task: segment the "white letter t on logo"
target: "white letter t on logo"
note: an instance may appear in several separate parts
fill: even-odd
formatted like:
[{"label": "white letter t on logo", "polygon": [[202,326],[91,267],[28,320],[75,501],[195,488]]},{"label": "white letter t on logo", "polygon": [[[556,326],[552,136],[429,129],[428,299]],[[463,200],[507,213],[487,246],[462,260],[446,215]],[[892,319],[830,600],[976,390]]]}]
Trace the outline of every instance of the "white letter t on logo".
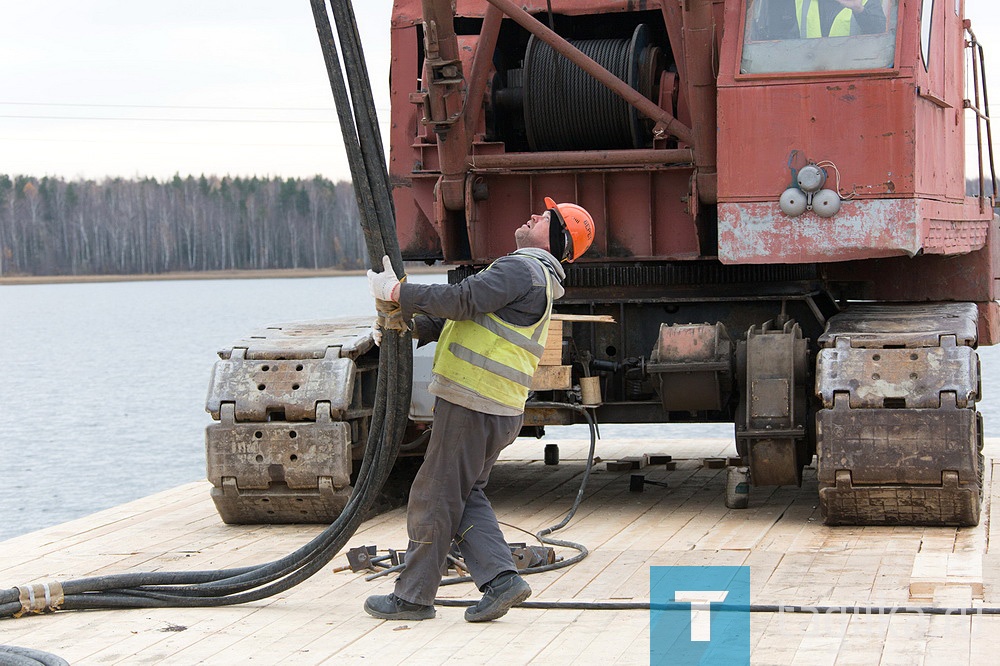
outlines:
[{"label": "white letter t on logo", "polygon": [[675,602],[691,602],[691,641],[706,642],[711,641],[710,603],[724,601],[728,595],[728,591],[686,591],[676,590],[675,595]]}]

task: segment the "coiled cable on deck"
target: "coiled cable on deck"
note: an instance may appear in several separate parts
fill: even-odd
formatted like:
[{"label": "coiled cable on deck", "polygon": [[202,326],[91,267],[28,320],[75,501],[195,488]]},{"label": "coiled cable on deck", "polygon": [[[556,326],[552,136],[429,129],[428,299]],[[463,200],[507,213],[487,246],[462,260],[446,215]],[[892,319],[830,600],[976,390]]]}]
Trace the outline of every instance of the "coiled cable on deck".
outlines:
[{"label": "coiled cable on deck", "polygon": [[57,656],[50,653],[28,648],[19,647],[10,645],[0,645],[0,665],[5,666],[69,666],[69,662]]},{"label": "coiled cable on deck", "polygon": [[[39,595],[27,594],[32,599],[25,605],[23,590],[36,588],[25,586],[0,591],[0,618],[45,611],[114,608],[221,606],[258,600],[282,592],[305,580],[326,565],[353,535],[392,470],[407,423],[412,377],[412,347],[410,334],[407,330],[385,331],[380,352],[375,404],[366,448],[354,492],[337,520],[301,548],[278,560],[257,566],[209,571],[132,573],[85,578],[61,582],[62,596],[57,599],[45,594],[46,604],[35,602]],[[342,68],[324,0],[310,0],[344,139],[371,267],[380,269],[382,256],[389,255],[397,276],[403,276],[387,173],[368,75],[350,0],[330,0],[345,61]],[[56,583],[41,584],[45,591]],[[350,83],[350,96],[344,79]]]}]

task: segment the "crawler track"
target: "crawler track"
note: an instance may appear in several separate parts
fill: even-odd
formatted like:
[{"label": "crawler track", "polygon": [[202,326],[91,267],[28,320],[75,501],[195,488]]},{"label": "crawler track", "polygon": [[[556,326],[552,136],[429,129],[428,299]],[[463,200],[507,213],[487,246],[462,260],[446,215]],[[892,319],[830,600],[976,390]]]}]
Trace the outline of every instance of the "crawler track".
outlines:
[{"label": "crawler track", "polygon": [[973,303],[907,305],[859,305],[833,317],[819,340],[816,386],[823,405],[817,416],[817,450],[820,505],[827,524],[894,525],[951,525],[970,526],[978,524],[982,491],[982,421],[975,405],[980,396],[980,372],[976,344],[977,311]]}]

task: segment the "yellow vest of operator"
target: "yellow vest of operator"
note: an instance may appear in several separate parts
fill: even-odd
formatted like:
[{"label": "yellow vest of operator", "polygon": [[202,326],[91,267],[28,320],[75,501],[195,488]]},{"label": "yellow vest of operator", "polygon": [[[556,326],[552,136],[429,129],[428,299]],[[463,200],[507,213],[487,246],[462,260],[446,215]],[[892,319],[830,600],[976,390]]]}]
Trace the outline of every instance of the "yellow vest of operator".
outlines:
[{"label": "yellow vest of operator", "polygon": [[552,291],[551,278],[540,260],[528,257],[538,267],[531,270],[537,276],[540,271],[545,282],[547,303],[545,314],[534,325],[518,326],[504,321],[492,313],[479,315],[472,320],[446,321],[438,341],[434,359],[433,372],[477,393],[490,400],[517,409],[523,409],[536,370],[544,350],[552,306]]},{"label": "yellow vest of operator", "polygon": [[[818,38],[823,36],[818,5],[819,0],[796,0],[796,15],[798,24],[800,28],[800,36],[808,38]],[[846,7],[837,13],[830,28],[828,37],[850,36],[851,32],[853,13],[851,9]],[[805,29],[803,32],[803,3],[807,4],[806,14]],[[866,6],[869,0],[863,0],[862,6]]]}]

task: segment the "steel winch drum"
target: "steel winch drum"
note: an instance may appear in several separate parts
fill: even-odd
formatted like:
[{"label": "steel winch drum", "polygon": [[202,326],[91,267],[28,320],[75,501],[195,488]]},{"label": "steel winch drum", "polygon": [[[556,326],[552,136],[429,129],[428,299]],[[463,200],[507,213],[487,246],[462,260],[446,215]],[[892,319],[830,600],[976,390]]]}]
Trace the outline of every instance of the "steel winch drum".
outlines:
[{"label": "steel winch drum", "polygon": [[[623,149],[648,147],[651,143],[651,122],[641,116],[632,106],[561,55],[545,42],[533,36],[529,40],[524,58],[524,89],[523,104],[525,128],[530,151]],[[635,28],[630,39],[609,39],[569,41],[572,45],[655,103],[662,64],[662,50],[650,42],[650,29],[643,23]]]}]

